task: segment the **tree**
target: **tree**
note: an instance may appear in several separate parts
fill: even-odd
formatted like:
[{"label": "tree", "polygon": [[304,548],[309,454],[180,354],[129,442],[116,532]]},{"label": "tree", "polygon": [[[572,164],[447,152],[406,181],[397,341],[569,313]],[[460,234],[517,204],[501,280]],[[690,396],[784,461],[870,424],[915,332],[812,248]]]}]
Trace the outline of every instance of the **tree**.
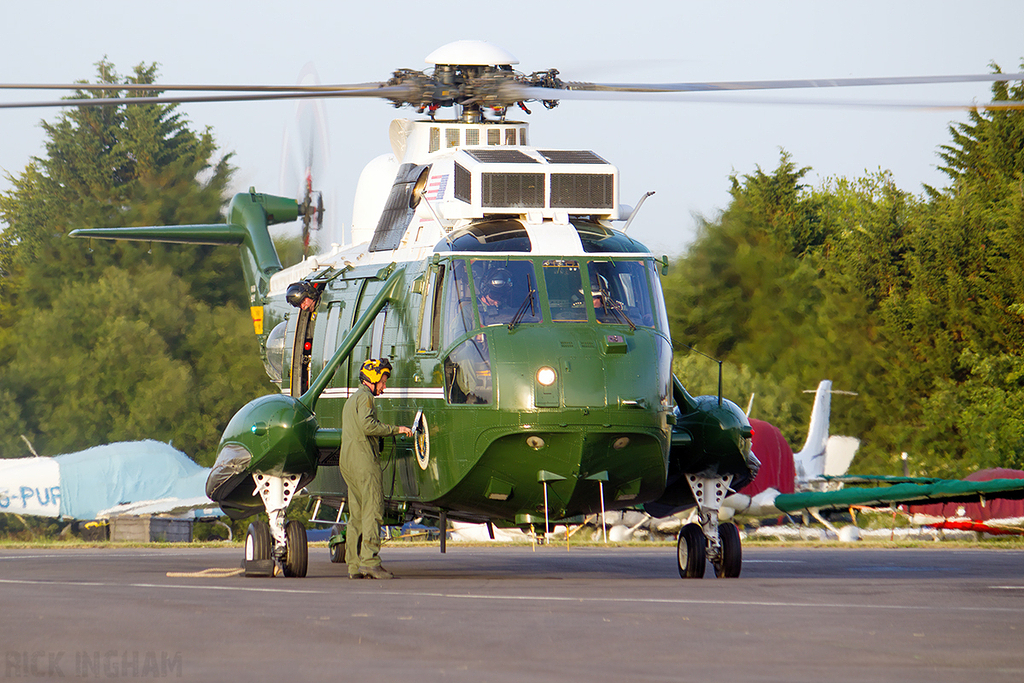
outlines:
[{"label": "tree", "polygon": [[[248,321],[240,264],[235,249],[106,242],[88,243],[67,239],[67,231],[80,227],[219,222],[231,169],[227,155],[215,160],[216,147],[211,131],[195,133],[173,105],[128,105],[132,96],[157,94],[150,90],[124,98],[125,104],[72,109],[45,126],[47,155],[33,160],[21,175],[11,178],[13,189],[0,197],[0,217],[8,226],[0,235],[0,265],[3,269],[0,344],[0,451],[7,455],[22,452],[19,434],[26,433],[41,453],[54,454],[123,439],[151,438],[168,441],[206,464],[211,464],[220,431],[236,408],[269,388]],[[98,64],[99,83],[154,83],[156,67],[140,65],[123,81],[105,59]],[[77,94],[75,98],[120,97],[115,89]]]}]

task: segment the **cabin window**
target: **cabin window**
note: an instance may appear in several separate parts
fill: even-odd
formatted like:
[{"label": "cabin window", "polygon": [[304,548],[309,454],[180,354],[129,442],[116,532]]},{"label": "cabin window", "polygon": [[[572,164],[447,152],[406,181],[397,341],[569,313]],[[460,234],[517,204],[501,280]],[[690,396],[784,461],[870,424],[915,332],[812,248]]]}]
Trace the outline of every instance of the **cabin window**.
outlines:
[{"label": "cabin window", "polygon": [[455,260],[450,263],[447,275],[447,282],[445,288],[445,303],[443,321],[443,334],[441,340],[441,346],[448,347],[461,337],[475,327],[473,316],[472,296],[466,271],[465,260]]},{"label": "cabin window", "polygon": [[552,322],[578,322],[587,320],[587,310],[580,270],[579,262],[574,260],[551,260],[543,262],[543,271],[550,309]]},{"label": "cabin window", "polygon": [[327,363],[333,355],[334,351],[337,347],[337,338],[340,325],[339,320],[344,302],[335,301],[329,303],[326,308],[326,312],[321,310],[317,316],[320,322],[317,326],[314,335],[313,358],[318,359],[319,365],[313,369],[318,373]]},{"label": "cabin window", "polygon": [[265,346],[266,354],[264,362],[266,371],[272,382],[280,386],[282,384],[287,347],[286,343],[287,321],[283,321],[275,326],[268,336]]},{"label": "cabin window", "polygon": [[541,321],[541,311],[539,303],[537,280],[534,264],[530,261],[512,261],[505,259],[474,259],[472,263],[473,282],[476,292],[478,310],[482,326],[495,325],[509,325],[514,319],[518,323],[535,323]]},{"label": "cabin window", "polygon": [[375,319],[372,336],[370,358],[382,358],[384,332],[387,321],[389,306],[386,305],[378,314]]},{"label": "cabin window", "polygon": [[591,261],[588,265],[588,272],[594,309],[597,322],[609,324],[623,324],[645,327],[654,327],[655,317],[652,309],[648,270],[641,261]]},{"label": "cabin window", "polygon": [[445,397],[450,404],[491,404],[493,391],[488,347],[486,337],[480,334],[467,340],[454,349],[444,361],[445,387]]}]

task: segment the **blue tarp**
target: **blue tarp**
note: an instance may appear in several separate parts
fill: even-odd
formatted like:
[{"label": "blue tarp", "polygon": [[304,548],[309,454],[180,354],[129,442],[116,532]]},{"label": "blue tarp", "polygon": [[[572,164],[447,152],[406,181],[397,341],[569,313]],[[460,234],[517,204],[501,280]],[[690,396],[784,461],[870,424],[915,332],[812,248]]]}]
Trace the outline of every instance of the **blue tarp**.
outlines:
[{"label": "blue tarp", "polygon": [[60,512],[62,516],[78,519],[94,519],[99,512],[120,504],[154,500],[206,498],[205,487],[209,469],[201,467],[184,454],[167,444],[150,440],[102,445],[79,452],[53,457],[59,466],[61,487]]}]

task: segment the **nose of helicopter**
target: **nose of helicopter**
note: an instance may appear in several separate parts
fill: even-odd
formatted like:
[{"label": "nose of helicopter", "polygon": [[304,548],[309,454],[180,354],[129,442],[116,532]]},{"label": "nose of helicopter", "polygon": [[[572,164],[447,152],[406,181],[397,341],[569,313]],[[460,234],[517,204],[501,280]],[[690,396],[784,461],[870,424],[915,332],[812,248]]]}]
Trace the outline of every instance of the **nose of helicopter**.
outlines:
[{"label": "nose of helicopter", "polygon": [[549,519],[635,505],[658,496],[665,485],[669,439],[668,400],[670,350],[663,338],[646,329],[627,335],[586,328],[521,328],[513,335],[493,335],[491,361],[495,368],[495,422],[474,434],[474,450],[478,459],[465,485],[466,492],[485,490],[485,501],[459,501],[463,506],[474,505],[491,514],[499,510],[523,524]]}]

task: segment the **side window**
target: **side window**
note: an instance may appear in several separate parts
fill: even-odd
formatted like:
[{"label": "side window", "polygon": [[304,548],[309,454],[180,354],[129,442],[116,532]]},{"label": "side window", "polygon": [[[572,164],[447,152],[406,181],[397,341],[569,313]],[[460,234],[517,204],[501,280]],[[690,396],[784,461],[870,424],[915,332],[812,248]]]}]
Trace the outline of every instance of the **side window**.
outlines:
[{"label": "side window", "polygon": [[445,387],[445,397],[450,404],[491,404],[493,391],[487,339],[481,334],[467,340],[454,349],[444,361]]},{"label": "side window", "polygon": [[648,262],[647,265],[650,276],[651,288],[655,309],[655,320],[657,329],[667,335],[670,335],[668,318],[664,298],[657,266],[654,262]]},{"label": "side window", "polygon": [[386,305],[377,315],[374,321],[371,345],[370,357],[375,358],[380,358],[385,355],[383,345],[384,332],[387,322],[390,306]]},{"label": "side window", "polygon": [[445,303],[442,321],[443,332],[441,340],[441,347],[447,347],[467,332],[474,327],[473,318],[473,303],[466,271],[465,260],[453,260],[447,272],[445,286]]},{"label": "side window", "polygon": [[437,350],[437,324],[440,318],[441,289],[438,285],[443,276],[444,266],[440,266],[438,271],[430,270],[427,275],[427,288],[423,298],[420,313],[420,323],[417,347],[417,351],[424,351]]}]

